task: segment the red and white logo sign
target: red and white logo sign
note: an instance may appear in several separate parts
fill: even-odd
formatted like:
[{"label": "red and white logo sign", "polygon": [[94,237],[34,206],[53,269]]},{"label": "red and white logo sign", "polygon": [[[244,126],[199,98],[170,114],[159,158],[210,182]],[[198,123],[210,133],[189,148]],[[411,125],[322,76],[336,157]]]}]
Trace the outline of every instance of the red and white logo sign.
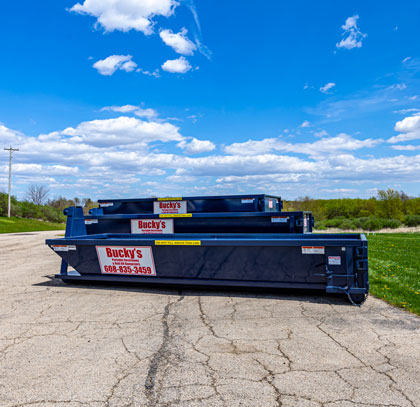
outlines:
[{"label": "red and white logo sign", "polygon": [[173,219],[131,219],[131,233],[136,234],[174,234],[174,223]]},{"label": "red and white logo sign", "polygon": [[341,265],[341,256],[328,256],[328,264],[331,265]]},{"label": "red and white logo sign", "polygon": [[57,252],[60,251],[66,251],[66,252],[70,250],[76,250],[76,246],[74,245],[52,245],[53,250]]},{"label": "red and white logo sign", "polygon": [[187,213],[187,201],[155,201],[153,202],[154,206],[154,214],[183,214]]},{"label": "red and white logo sign", "polygon": [[319,246],[302,246],[302,254],[325,254],[325,247]]},{"label": "red and white logo sign", "polygon": [[96,246],[96,248],[102,274],[115,274],[134,275],[155,276],[156,274],[152,251],[152,247],[129,247],[107,246]]}]

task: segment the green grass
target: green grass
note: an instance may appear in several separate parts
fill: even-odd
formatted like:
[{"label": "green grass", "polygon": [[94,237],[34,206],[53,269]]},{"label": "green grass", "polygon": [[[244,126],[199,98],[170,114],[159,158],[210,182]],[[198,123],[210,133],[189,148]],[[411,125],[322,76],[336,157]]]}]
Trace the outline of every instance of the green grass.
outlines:
[{"label": "green grass", "polygon": [[382,234],[370,235],[368,238],[369,262],[369,277],[372,294],[396,306],[403,308],[420,315],[420,234],[416,233],[410,234]]},{"label": "green grass", "polygon": [[5,233],[28,232],[36,231],[55,230],[65,230],[65,224],[47,222],[33,219],[20,218],[12,217],[10,219],[6,217],[0,217],[0,233]]}]

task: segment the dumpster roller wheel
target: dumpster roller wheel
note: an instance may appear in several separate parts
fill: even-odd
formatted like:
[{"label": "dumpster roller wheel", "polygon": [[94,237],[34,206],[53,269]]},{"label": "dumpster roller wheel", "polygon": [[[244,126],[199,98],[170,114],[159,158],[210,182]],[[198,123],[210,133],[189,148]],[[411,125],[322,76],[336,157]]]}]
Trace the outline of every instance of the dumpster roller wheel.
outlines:
[{"label": "dumpster roller wheel", "polygon": [[364,303],[367,299],[368,295],[366,294],[353,294],[347,293],[348,298],[352,305],[359,306],[363,305]]}]

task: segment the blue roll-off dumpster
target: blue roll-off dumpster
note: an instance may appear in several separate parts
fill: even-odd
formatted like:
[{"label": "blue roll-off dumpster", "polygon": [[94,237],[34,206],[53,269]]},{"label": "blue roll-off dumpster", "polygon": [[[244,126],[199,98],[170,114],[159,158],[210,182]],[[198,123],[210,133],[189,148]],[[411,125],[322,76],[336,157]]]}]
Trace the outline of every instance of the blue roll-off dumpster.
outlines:
[{"label": "blue roll-off dumpster", "polygon": [[173,213],[178,214],[203,212],[203,213],[226,212],[278,212],[282,210],[282,202],[280,197],[264,194],[250,195],[201,196],[189,197],[149,198],[129,199],[104,199],[98,201],[100,208],[94,208],[91,212],[92,215],[107,214],[158,214]]},{"label": "blue roll-off dumpster", "polygon": [[[65,212],[68,217],[64,239],[50,239],[46,242],[62,259],[61,273],[56,276],[66,282],[85,281],[132,282],[154,284],[237,287],[322,289],[329,293],[345,293],[352,303],[362,303],[369,291],[367,249],[367,240],[363,234],[314,234],[301,232],[311,232],[313,223],[312,214],[303,212],[281,212],[282,204],[280,198],[267,195],[237,196],[108,200],[100,201],[101,207],[91,210],[91,216],[84,217],[81,207],[69,207]],[[137,231],[145,225],[138,225],[133,231],[133,224],[144,220],[148,229],[150,222],[172,221],[172,229],[163,228],[159,234]],[[74,269],[69,272],[68,265]]]},{"label": "blue roll-off dumpster", "polygon": [[[77,281],[97,281],[132,282],[158,284],[237,287],[322,289],[329,293],[344,293],[355,303],[362,303],[369,290],[367,254],[367,240],[363,234],[179,234],[157,236],[128,234],[105,234],[84,235],[55,239],[49,239],[45,242],[64,260],[61,272],[57,277],[66,282]],[[68,273],[67,264],[74,268],[75,272]]]},{"label": "blue roll-off dumpster", "polygon": [[64,212],[75,221],[83,217],[87,234],[114,233],[158,234],[169,233],[311,233],[314,222],[311,212],[246,212],[192,213],[182,215],[172,214],[120,214],[83,216],[82,208],[69,208]]}]

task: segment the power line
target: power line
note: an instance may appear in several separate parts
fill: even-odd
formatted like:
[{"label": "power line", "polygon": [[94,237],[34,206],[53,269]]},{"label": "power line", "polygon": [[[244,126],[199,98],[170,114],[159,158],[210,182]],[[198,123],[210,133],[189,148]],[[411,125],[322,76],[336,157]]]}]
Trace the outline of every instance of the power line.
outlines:
[{"label": "power line", "polygon": [[8,195],[8,218],[10,218],[11,214],[11,187],[12,167],[12,162],[13,152],[19,151],[19,149],[13,149],[11,145],[10,148],[4,148],[4,150],[9,151],[9,176]]}]

